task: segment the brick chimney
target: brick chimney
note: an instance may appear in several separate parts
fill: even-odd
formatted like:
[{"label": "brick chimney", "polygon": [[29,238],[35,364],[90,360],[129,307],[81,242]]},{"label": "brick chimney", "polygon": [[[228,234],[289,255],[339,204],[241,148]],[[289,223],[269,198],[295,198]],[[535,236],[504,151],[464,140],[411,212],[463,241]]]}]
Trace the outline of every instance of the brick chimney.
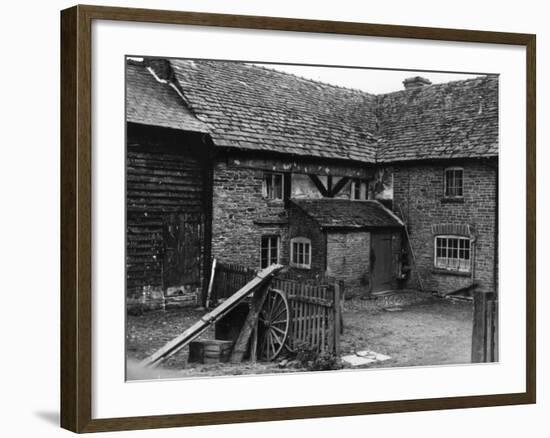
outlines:
[{"label": "brick chimney", "polygon": [[414,77],[408,78],[403,81],[403,84],[406,90],[407,90],[415,88],[419,88],[427,85],[431,85],[431,81],[427,79],[420,76],[416,76]]}]

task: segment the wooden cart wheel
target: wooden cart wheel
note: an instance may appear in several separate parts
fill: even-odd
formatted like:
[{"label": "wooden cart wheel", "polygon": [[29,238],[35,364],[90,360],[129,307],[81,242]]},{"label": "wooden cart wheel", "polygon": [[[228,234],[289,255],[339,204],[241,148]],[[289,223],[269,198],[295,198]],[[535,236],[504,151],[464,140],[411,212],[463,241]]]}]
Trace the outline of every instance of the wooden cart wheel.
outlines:
[{"label": "wooden cart wheel", "polygon": [[287,298],[284,293],[276,289],[270,289],[266,298],[258,319],[258,345],[257,343],[258,356],[260,360],[271,361],[275,359],[280,353],[284,347],[288,337],[290,326],[290,308]]}]

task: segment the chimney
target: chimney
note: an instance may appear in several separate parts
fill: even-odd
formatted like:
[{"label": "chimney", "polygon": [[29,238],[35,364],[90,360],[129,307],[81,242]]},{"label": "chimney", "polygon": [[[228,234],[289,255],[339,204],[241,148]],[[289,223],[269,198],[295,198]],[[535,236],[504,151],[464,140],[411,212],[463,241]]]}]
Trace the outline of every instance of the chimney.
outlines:
[{"label": "chimney", "polygon": [[415,76],[415,77],[408,78],[403,81],[403,84],[406,90],[417,88],[419,88],[427,85],[431,85],[431,81],[425,78],[419,76]]}]

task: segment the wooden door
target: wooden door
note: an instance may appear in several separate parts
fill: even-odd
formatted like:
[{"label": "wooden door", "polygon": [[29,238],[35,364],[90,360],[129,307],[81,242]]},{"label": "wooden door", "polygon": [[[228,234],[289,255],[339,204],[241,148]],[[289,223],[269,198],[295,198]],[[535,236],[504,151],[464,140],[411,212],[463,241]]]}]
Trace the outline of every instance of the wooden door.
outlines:
[{"label": "wooden door", "polygon": [[394,267],[392,251],[392,234],[388,232],[378,232],[374,233],[371,233],[371,249],[370,256],[372,292],[377,292],[392,289],[394,281]]},{"label": "wooden door", "polygon": [[189,286],[196,287],[200,287],[203,263],[204,219],[202,214],[196,213],[189,214],[181,213],[167,215],[164,219],[164,229],[163,236],[164,246],[163,269],[163,285],[165,289],[176,287],[180,287],[185,288]]}]

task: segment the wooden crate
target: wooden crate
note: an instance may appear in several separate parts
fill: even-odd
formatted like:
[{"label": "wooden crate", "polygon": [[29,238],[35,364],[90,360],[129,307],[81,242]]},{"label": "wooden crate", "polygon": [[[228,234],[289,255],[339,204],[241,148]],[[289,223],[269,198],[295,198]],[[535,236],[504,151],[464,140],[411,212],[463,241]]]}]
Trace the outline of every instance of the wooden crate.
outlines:
[{"label": "wooden crate", "polygon": [[224,362],[228,362],[230,357],[233,344],[233,341],[221,340],[203,340],[199,341],[194,341],[189,344],[189,355],[188,362],[210,364]]}]

